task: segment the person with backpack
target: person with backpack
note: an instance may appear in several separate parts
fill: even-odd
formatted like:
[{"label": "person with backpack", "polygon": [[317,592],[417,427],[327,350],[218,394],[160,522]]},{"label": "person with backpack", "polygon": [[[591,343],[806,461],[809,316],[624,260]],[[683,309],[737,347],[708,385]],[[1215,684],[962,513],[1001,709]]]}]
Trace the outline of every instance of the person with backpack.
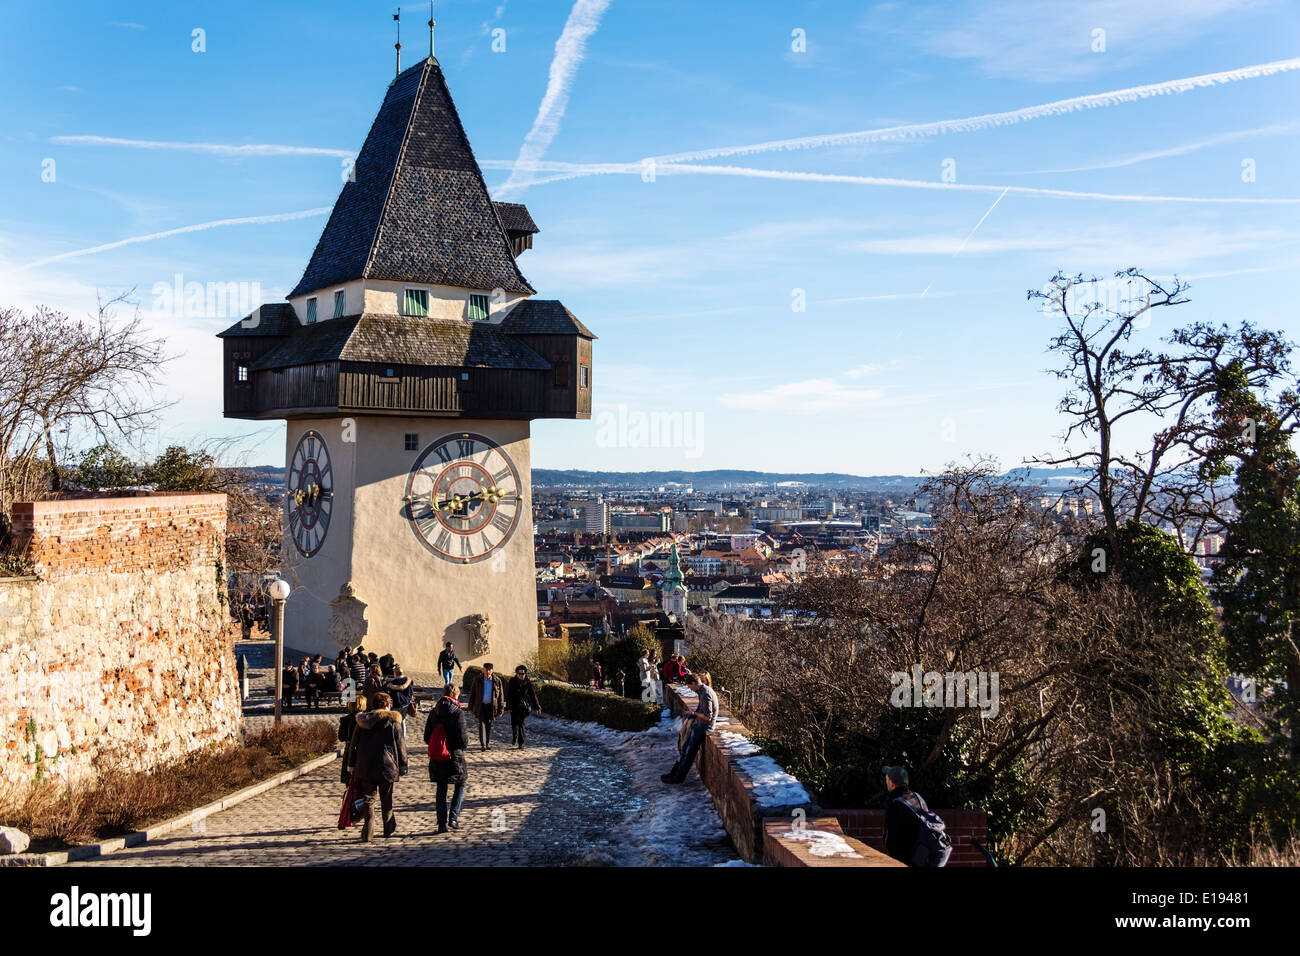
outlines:
[{"label": "person with backpack", "polygon": [[381,805],[384,837],[389,837],[398,829],[393,807],[394,785],[407,771],[407,750],[404,737],[399,729],[403,719],[401,714],[391,709],[391,697],[381,692],[372,697],[373,708],[356,712],[352,743],[352,763],[349,769],[355,776],[359,794],[363,801],[361,842],[370,842],[374,819],[373,797],[378,792]]},{"label": "person with backpack", "polygon": [[527,675],[527,668],[520,664],[516,669],[515,676],[508,682],[505,694],[506,705],[511,714],[512,742],[521,750],[525,745],[525,722],[530,710],[537,714],[541,714],[541,706],[535,687]]},{"label": "person with backpack", "polygon": [[469,688],[467,705],[471,713],[475,715],[479,722],[480,751],[490,750],[491,723],[504,713],[505,707],[503,681],[494,675],[492,663],[485,663],[480,674],[476,675]]},{"label": "person with backpack", "polygon": [[443,678],[445,687],[452,683],[454,676],[453,668],[460,668],[463,675],[463,668],[454,651],[452,641],[447,641],[443,650],[439,655],[437,662],[438,668]]},{"label": "person with backpack", "polygon": [[882,769],[889,798],[885,821],[885,844],[887,853],[892,857],[910,866],[927,868],[945,866],[951,854],[952,844],[941,818],[927,807],[920,795],[910,790],[908,771],[902,766],[887,766]]},{"label": "person with backpack", "polygon": [[[425,728],[430,780],[435,784],[436,812],[439,833],[444,833],[451,829],[459,829],[459,820],[467,783],[467,769],[465,754],[468,740],[465,714],[458,700],[458,689],[453,682],[444,684],[443,695],[426,722]],[[448,785],[454,787],[449,807],[447,796]]]}]

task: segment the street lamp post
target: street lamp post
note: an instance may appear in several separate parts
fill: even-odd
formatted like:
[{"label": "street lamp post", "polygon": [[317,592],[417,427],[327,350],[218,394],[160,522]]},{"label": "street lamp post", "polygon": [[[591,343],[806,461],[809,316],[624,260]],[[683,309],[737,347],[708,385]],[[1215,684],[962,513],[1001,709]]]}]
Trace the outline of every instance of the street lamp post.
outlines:
[{"label": "street lamp post", "polygon": [[283,668],[284,640],[283,636],[285,603],[291,591],[289,583],[278,577],[267,589],[274,604],[275,663],[275,677],[274,722],[278,725],[281,721],[281,705],[283,690]]}]

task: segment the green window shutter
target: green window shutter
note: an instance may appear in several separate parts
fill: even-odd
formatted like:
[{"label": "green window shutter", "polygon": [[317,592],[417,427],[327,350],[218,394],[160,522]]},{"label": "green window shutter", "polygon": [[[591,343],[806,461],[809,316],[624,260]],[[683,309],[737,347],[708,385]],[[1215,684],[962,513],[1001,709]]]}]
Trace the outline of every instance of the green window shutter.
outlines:
[{"label": "green window shutter", "polygon": [[490,314],[489,299],[488,295],[476,294],[471,294],[469,297],[468,316],[470,320],[475,321],[487,320]]},{"label": "green window shutter", "polygon": [[334,309],[333,318],[341,318],[344,316],[345,302],[345,294],[343,290],[339,290],[334,293]]},{"label": "green window shutter", "polygon": [[428,316],[428,290],[406,289],[404,314],[412,316]]},{"label": "green window shutter", "polygon": [[312,297],[307,300],[306,324],[309,324],[317,322],[317,297]]}]

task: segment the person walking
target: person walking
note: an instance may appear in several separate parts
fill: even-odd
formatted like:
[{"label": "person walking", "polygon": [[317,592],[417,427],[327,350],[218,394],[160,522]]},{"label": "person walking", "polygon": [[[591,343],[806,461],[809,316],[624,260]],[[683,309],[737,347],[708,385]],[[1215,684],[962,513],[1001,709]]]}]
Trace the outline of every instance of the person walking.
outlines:
[{"label": "person walking", "polygon": [[604,675],[603,668],[599,660],[593,660],[592,665],[592,685],[598,689],[604,689]]},{"label": "person walking", "polygon": [[525,722],[530,710],[538,715],[542,712],[540,703],[535,686],[527,675],[527,669],[523,664],[516,667],[515,676],[508,682],[505,694],[505,700],[511,716],[512,742],[521,750],[525,744]]},{"label": "person walking", "polygon": [[685,714],[683,719],[689,723],[689,730],[678,760],[669,772],[661,776],[662,782],[670,784],[679,784],[683,783],[708,732],[715,728],[719,707],[717,695],[710,685],[708,672],[687,676],[686,681],[691,690],[697,694],[697,707],[695,712]]},{"label": "person walking", "polygon": [[407,771],[407,748],[400,730],[403,715],[391,709],[391,697],[381,691],[372,698],[373,708],[355,714],[356,725],[353,734],[351,772],[355,774],[359,793],[364,802],[361,842],[370,842],[374,819],[374,794],[378,793],[381,805],[384,837],[390,837],[397,829],[397,822],[393,808],[394,785]]},{"label": "person walking", "polygon": [[490,750],[491,723],[505,712],[503,681],[494,675],[492,663],[485,663],[480,674],[475,676],[468,691],[468,704],[470,711],[479,721],[480,752]]},{"label": "person walking", "polygon": [[356,725],[356,713],[366,710],[367,702],[365,696],[359,696],[347,704],[347,712],[339,719],[338,740],[345,744],[341,769],[341,782],[346,785],[350,782],[352,772],[349,768],[353,765],[353,735]]},{"label": "person walking", "polygon": [[945,867],[951,852],[951,840],[948,836],[943,821],[929,809],[921,796],[910,789],[908,770],[900,766],[886,766],[882,770],[889,799],[885,819],[885,849],[890,856],[912,867]]},{"label": "person walking", "polygon": [[454,674],[453,668],[460,668],[463,675],[463,668],[454,651],[452,641],[447,641],[443,650],[439,655],[437,663],[438,668],[443,678],[445,687],[453,682]]},{"label": "person walking", "polygon": [[654,698],[654,689],[653,666],[650,660],[650,650],[643,650],[637,661],[637,674],[642,702],[651,702]]},{"label": "person walking", "polygon": [[[392,667],[392,675],[384,682],[383,690],[391,696],[393,709],[402,714],[404,718],[412,716],[411,709],[414,687],[411,678],[404,675],[400,666],[394,663]],[[404,740],[406,736],[406,723],[404,719],[402,726],[402,733]]]},{"label": "person walking", "polygon": [[[467,768],[465,753],[468,743],[467,723],[464,712],[458,700],[458,688],[453,682],[444,683],[443,695],[426,722],[425,739],[430,760],[429,767],[430,780],[435,784],[435,799],[438,833],[445,833],[449,829],[459,829],[459,819],[467,785]],[[448,805],[448,786],[454,788]]]},{"label": "person walking", "polygon": [[386,678],[377,660],[369,660],[367,664],[367,668],[364,682],[362,686],[362,693],[369,697],[384,690]]}]

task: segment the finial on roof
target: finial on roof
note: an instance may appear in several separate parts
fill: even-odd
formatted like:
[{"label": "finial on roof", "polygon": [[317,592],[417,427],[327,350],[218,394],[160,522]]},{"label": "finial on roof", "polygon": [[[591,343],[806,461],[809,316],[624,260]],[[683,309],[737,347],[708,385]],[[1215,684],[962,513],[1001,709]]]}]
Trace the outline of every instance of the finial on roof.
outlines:
[{"label": "finial on roof", "polygon": [[400,58],[401,45],[400,40],[400,6],[397,12],[393,15],[393,19],[397,22],[397,41],[395,45],[396,55],[396,71],[395,75],[400,75],[401,71]]},{"label": "finial on roof", "polygon": [[433,54],[433,27],[434,23],[433,16],[433,0],[429,0],[429,59],[437,63],[437,58]]}]

